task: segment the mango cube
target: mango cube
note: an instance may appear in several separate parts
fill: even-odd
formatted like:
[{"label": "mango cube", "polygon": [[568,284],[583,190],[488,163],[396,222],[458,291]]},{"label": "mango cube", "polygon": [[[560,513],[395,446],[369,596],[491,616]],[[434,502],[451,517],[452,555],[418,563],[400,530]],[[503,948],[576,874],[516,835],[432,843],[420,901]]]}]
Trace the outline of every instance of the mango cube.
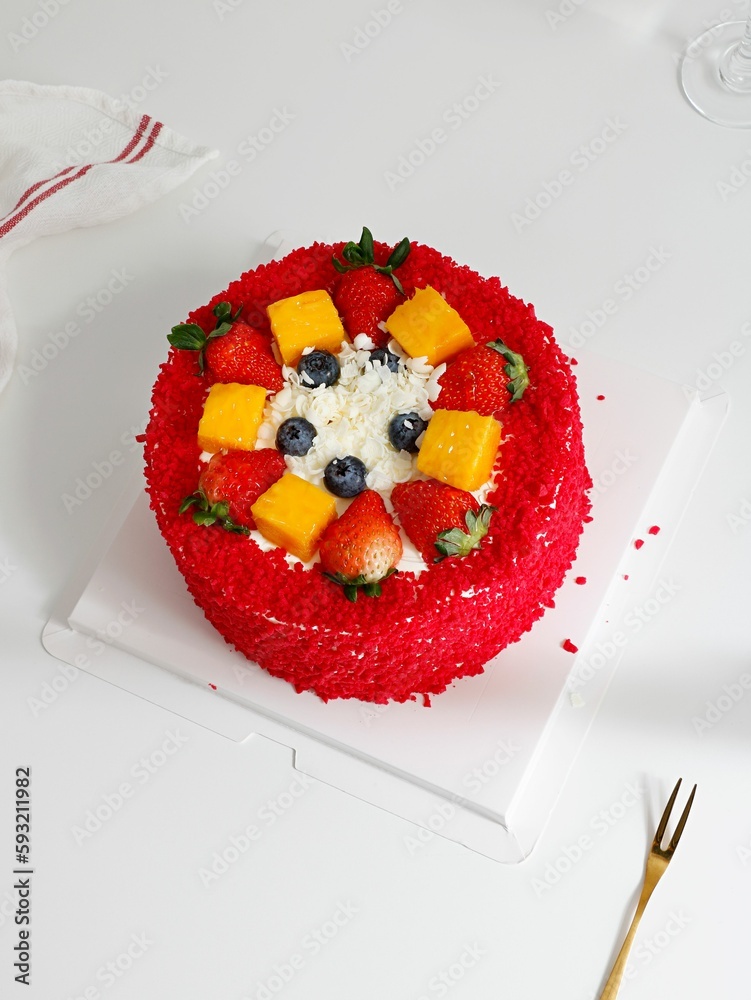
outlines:
[{"label": "mango cube", "polygon": [[476,346],[469,328],[456,310],[445,301],[441,294],[431,286],[416,290],[412,298],[399,305],[385,322],[389,333],[412,358],[427,357],[427,363],[435,367],[464,350]]},{"label": "mango cube", "polygon": [[251,506],[251,511],[258,529],[266,539],[304,561],[309,561],[316,552],[323,532],[337,517],[336,500],[332,495],[319,487],[291,473],[286,473]]},{"label": "mango cube", "polygon": [[285,365],[295,366],[306,347],[337,353],[346,336],[341,320],[330,296],[325,290],[313,290],[280,300],[267,306],[272,332]]},{"label": "mango cube", "polygon": [[435,411],[428,424],[416,462],[418,470],[437,480],[467,491],[479,489],[490,477],[501,438],[501,424],[491,416],[482,416],[474,411],[439,410]]},{"label": "mango cube", "polygon": [[258,429],[262,421],[267,392],[264,387],[234,383],[217,383],[211,386],[198,426],[198,443],[201,450],[214,453],[222,449],[245,450],[254,450]]}]

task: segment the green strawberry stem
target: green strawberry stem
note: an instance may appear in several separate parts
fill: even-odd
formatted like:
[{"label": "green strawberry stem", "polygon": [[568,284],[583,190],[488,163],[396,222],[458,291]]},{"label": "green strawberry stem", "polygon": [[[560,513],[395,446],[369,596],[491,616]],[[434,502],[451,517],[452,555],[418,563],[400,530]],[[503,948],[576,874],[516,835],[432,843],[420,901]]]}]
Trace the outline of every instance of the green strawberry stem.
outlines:
[{"label": "green strawberry stem", "polygon": [[359,243],[348,242],[342,250],[343,263],[334,256],[332,260],[333,265],[338,272],[342,273],[362,267],[371,266],[378,272],[391,278],[398,291],[404,296],[404,290],[399,278],[392,272],[407,260],[411,247],[408,237],[403,238],[392,251],[385,265],[379,265],[375,263],[373,238],[370,230],[364,226]]},{"label": "green strawberry stem", "polygon": [[382,592],[381,583],[389,577],[399,571],[392,567],[379,581],[369,581],[362,575],[352,578],[347,577],[340,573],[332,574],[324,571],[323,575],[336,584],[343,587],[346,598],[353,603],[356,603],[360,591],[371,597],[380,597]]},{"label": "green strawberry stem", "polygon": [[481,540],[487,535],[492,514],[498,509],[493,506],[484,504],[476,511],[468,510],[465,516],[466,532],[457,527],[438,533],[435,544],[439,554],[434,560],[435,564],[445,558],[452,556],[465,556],[475,548],[479,548]]},{"label": "green strawberry stem", "polygon": [[233,316],[230,302],[221,302],[214,307],[213,312],[217,320],[215,329],[207,335],[203,329],[196,324],[179,324],[173,327],[167,339],[171,345],[178,349],[198,351],[198,374],[202,376],[205,366],[205,350],[211,340],[226,335],[237,320],[242,310],[241,305]]},{"label": "green strawberry stem", "polygon": [[506,387],[511,395],[511,402],[515,402],[522,398],[524,391],[529,387],[529,378],[528,369],[521,355],[513,351],[500,339],[486,344],[486,346],[498,352],[508,363],[504,366],[504,370],[510,381]]},{"label": "green strawberry stem", "polygon": [[250,529],[235,522],[229,515],[229,506],[224,500],[211,504],[203,489],[199,490],[184,499],[179,508],[179,513],[182,514],[194,507],[198,508],[193,511],[193,519],[196,524],[204,526],[210,526],[217,524],[232,533],[248,535],[250,533]]}]

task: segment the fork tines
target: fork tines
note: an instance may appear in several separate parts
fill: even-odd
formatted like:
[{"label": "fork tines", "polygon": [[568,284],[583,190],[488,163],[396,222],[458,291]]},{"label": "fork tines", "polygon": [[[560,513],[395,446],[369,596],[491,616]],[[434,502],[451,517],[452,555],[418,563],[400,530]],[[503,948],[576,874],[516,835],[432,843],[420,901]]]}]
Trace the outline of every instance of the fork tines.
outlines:
[{"label": "fork tines", "polygon": [[[695,783],[690,794],[689,798],[671,839],[664,853],[672,855],[679,841],[686,823],[694,798],[697,787]],[[661,844],[682,779],[679,779],[669,799],[656,832],[653,844],[653,848],[661,849]]]}]

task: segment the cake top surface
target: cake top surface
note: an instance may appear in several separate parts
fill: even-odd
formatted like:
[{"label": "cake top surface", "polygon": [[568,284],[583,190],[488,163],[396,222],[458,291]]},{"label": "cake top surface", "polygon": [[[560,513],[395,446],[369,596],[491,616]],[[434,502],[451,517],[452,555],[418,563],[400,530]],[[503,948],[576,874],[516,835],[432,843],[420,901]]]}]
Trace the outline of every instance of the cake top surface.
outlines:
[{"label": "cake top surface", "polygon": [[[211,565],[214,577],[250,610],[312,630],[342,630],[382,621],[408,621],[439,600],[449,606],[456,595],[476,601],[491,588],[523,586],[515,577],[515,566],[543,535],[568,473],[583,466],[574,377],[548,326],[536,318],[533,307],[511,296],[498,278],[485,278],[422,244],[412,244],[410,254],[399,265],[399,281],[407,301],[422,289],[432,289],[462,318],[478,346],[500,339],[525,359],[531,378],[523,399],[505,410],[499,462],[484,488],[484,498],[497,509],[481,546],[465,556],[427,565],[424,573],[402,572],[386,581],[378,601],[360,600],[354,608],[342,601],[341,590],[320,572],[310,572],[279,547],[261,549],[252,538],[239,540],[245,547],[239,559],[238,539],[231,534],[198,526],[189,516],[169,516],[195,488],[201,453],[195,433],[209,386],[196,376],[193,352],[173,349],[157,381],[146,449],[152,501],[171,546]],[[365,365],[366,341],[357,340],[340,355],[343,376],[338,386],[309,389],[291,364],[284,367],[285,385],[269,399],[257,446],[272,446],[271,434],[289,414],[307,417],[322,425],[348,408],[347,387],[360,382],[361,394],[381,420],[389,408],[408,407],[426,419],[445,365],[403,355],[401,374],[395,379],[378,365]],[[247,272],[187,318],[208,334],[216,326],[216,309],[229,302],[235,316],[262,335],[269,335],[269,306],[306,293],[335,290],[341,277],[331,260],[346,250],[347,244],[315,244]],[[387,496],[400,475],[414,477],[414,459],[406,452],[387,452],[382,439],[364,433],[359,443],[347,432],[348,453],[360,454],[369,466],[367,486]],[[287,455],[287,468],[319,481],[325,464],[339,447],[335,420],[332,434],[322,435],[322,450],[304,470],[304,459]],[[375,261],[384,267],[393,251],[377,242],[373,247]],[[268,595],[271,588],[276,592],[274,609],[269,608]]]}]

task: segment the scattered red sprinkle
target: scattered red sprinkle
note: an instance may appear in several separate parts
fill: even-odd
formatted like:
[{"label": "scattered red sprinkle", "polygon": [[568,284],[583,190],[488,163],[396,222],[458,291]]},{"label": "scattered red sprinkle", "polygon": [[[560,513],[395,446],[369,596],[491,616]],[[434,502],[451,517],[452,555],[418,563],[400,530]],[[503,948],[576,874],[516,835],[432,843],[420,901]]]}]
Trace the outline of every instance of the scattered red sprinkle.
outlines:
[{"label": "scattered red sprinkle", "polygon": [[628,580],[629,578],[629,574],[624,574],[623,577],[624,580]]},{"label": "scattered red sprinkle", "polygon": [[583,517],[583,522],[585,523],[589,523],[593,521],[593,517],[591,515],[587,515]]},{"label": "scattered red sprinkle", "polygon": [[634,546],[637,550],[641,548],[644,544],[644,540],[642,539],[636,539],[634,542]]},{"label": "scattered red sprinkle", "polygon": [[136,435],[134,440],[139,443],[144,443],[146,439],[146,435],[147,434],[143,433],[142,434]]},{"label": "scattered red sprinkle", "polygon": [[562,644],[562,648],[566,651],[572,653],[578,653],[578,648],[570,639],[566,639]]},{"label": "scattered red sprinkle", "polygon": [[660,532],[661,528],[657,525],[653,525],[648,529],[648,533],[651,535],[656,535]]},{"label": "scattered red sprinkle", "polygon": [[596,398],[598,401],[602,401],[606,398],[603,394],[599,394]]},{"label": "scattered red sprinkle", "polygon": [[431,699],[430,697],[427,693],[423,693],[422,698],[423,696],[423,703],[424,707],[431,707]]},{"label": "scattered red sprinkle", "polygon": [[213,690],[217,690],[217,686],[215,684],[211,683],[210,682],[208,686]]},{"label": "scattered red sprinkle", "polygon": [[571,357],[569,360],[570,364],[573,365],[578,365],[578,362],[576,358]]},{"label": "scattered red sprinkle", "polygon": [[580,576],[575,578],[575,583],[579,585],[583,585],[587,583],[587,578],[583,576]]}]

